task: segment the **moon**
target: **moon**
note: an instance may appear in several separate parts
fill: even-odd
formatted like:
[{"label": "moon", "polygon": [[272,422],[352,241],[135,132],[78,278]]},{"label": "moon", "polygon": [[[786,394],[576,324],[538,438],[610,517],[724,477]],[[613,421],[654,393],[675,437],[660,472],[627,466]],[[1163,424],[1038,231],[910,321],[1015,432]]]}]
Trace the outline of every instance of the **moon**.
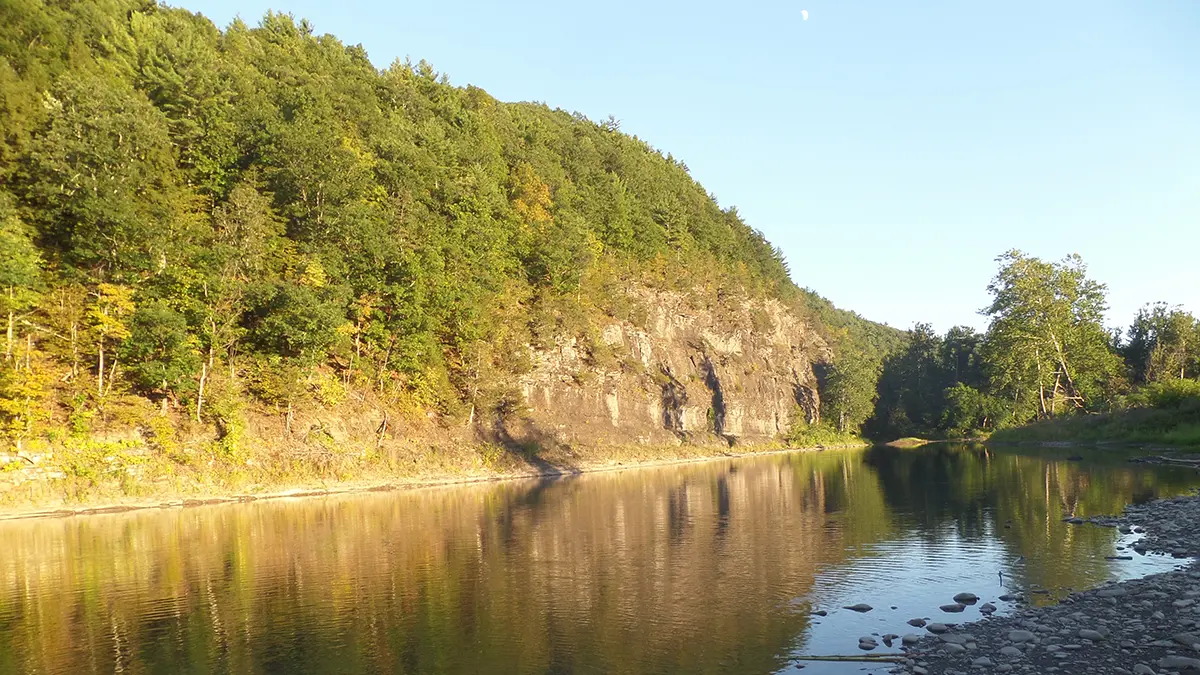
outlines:
[{"label": "moon", "polygon": [[808,10],[802,10],[801,13],[802,19],[807,22],[809,15]]}]

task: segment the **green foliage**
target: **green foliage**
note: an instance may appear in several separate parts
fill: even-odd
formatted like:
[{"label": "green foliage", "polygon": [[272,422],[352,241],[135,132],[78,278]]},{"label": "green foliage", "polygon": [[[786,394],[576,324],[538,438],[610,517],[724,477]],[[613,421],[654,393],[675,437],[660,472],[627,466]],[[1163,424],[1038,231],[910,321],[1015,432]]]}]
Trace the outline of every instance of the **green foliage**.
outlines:
[{"label": "green foliage", "polygon": [[195,338],[190,334],[185,317],[160,299],[139,306],[130,318],[128,338],[123,342],[122,357],[128,364],[129,372],[134,384],[143,392],[171,396],[193,388],[200,365],[200,356],[196,349]]},{"label": "green foliage", "polygon": [[1178,408],[1200,401],[1200,381],[1194,380],[1164,380],[1155,382],[1140,388],[1126,398],[1127,407],[1138,408]]},{"label": "green foliage", "polygon": [[250,317],[250,336],[256,347],[264,353],[296,358],[309,362],[319,361],[337,338],[337,329],[344,321],[343,314],[333,299],[308,283],[297,284],[279,283],[268,289]]},{"label": "green foliage", "polygon": [[1190,314],[1177,307],[1171,307],[1162,302],[1144,307],[1139,311],[1126,335],[1125,343],[1121,349],[1129,370],[1130,380],[1136,384],[1172,379],[1200,378],[1200,323]]},{"label": "green foliage", "polygon": [[33,243],[32,232],[20,219],[7,192],[0,191],[0,288],[4,289],[6,295],[11,295],[12,289],[28,289],[35,285],[44,262],[40,253]]},{"label": "green foliage", "polygon": [[830,446],[843,446],[866,445],[865,441],[855,433],[851,431],[844,431],[829,423],[809,424],[802,410],[798,410],[794,413],[792,425],[784,439],[790,448],[806,448]]},{"label": "green foliage", "polygon": [[939,430],[952,437],[967,437],[994,429],[1012,416],[1006,400],[995,397],[961,382],[957,382],[943,391],[945,403]]},{"label": "green foliage", "polygon": [[829,421],[839,433],[851,433],[856,434],[873,411],[877,395],[877,386],[880,375],[880,364],[862,354],[843,349],[828,370],[825,389],[822,395],[822,418]]},{"label": "green foliage", "polygon": [[998,258],[1001,268],[988,288],[994,299],[985,311],[991,318],[984,350],[992,383],[998,394],[1014,400],[1014,413],[1018,422],[1054,416],[1069,409],[1090,410],[1101,409],[1112,395],[1121,369],[1119,358],[1113,351],[1102,321],[1106,305],[1106,286],[1086,277],[1086,267],[1079,256],[1069,256],[1059,263],[1048,263],[1013,250]]}]

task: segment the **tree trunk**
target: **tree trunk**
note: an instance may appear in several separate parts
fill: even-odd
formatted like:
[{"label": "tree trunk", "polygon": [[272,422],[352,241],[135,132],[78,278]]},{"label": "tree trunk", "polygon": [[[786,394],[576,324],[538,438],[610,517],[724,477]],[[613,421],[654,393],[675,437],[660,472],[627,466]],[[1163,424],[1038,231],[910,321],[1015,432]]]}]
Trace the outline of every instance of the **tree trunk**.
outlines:
[{"label": "tree trunk", "polygon": [[1040,405],[1039,418],[1044,418],[1046,415],[1046,405],[1044,387],[1044,383],[1042,373],[1042,363],[1040,359],[1040,349],[1035,349],[1035,357],[1037,364],[1037,376],[1039,392],[1039,399]]},{"label": "tree trunk", "polygon": [[5,358],[6,363],[12,358],[12,353],[14,337],[14,291],[12,286],[8,287],[8,307]]},{"label": "tree trunk", "polygon": [[72,358],[71,375],[73,380],[77,381],[79,368],[78,341],[78,326],[76,322],[72,320],[71,327],[71,344]]},{"label": "tree trunk", "polygon": [[98,396],[103,396],[104,390],[104,378],[105,362],[104,341],[102,336],[99,341],[98,354],[98,385],[97,392]]},{"label": "tree trunk", "polygon": [[[202,363],[202,370],[199,381],[196,405],[196,419],[197,423],[201,423],[201,415],[205,388],[209,363]],[[210,347],[210,361],[211,359],[211,345]]]},{"label": "tree trunk", "polygon": [[118,364],[116,355],[114,355],[112,361],[105,389],[105,395],[111,393],[111,389],[115,381],[115,376]]}]

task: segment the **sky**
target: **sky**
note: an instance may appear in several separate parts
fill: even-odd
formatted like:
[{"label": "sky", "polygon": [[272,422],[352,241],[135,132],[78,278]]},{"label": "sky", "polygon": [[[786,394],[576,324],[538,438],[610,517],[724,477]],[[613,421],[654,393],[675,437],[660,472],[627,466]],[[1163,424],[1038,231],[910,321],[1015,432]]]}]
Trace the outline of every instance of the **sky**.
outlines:
[{"label": "sky", "polygon": [[613,114],[624,130],[685,162],[696,180],[784,251],[795,281],[868,318],[906,329],[921,320],[941,331],[958,324],[986,328],[987,283],[996,271],[995,257],[1013,247],[1050,260],[1078,252],[1110,292],[1109,325],[1126,326],[1144,303],[1164,300],[1200,315],[1200,39],[1200,3],[1194,0],[1017,2],[816,0],[730,2],[619,0],[597,3],[540,0],[404,2],[378,0],[177,0],[224,26],[237,15],[253,26],[267,9],[289,12],[349,44],[362,44],[380,68],[399,58],[425,59],[457,85],[479,85],[501,100],[539,101],[599,120]]}]

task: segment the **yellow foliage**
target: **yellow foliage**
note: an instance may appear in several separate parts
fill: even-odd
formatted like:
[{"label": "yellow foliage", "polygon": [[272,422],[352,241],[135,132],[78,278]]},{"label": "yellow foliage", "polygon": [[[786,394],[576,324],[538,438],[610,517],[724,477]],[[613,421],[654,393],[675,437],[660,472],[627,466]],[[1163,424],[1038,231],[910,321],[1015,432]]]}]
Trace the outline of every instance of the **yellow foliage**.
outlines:
[{"label": "yellow foliage", "polygon": [[543,226],[553,224],[553,219],[550,210],[553,206],[549,186],[536,175],[530,165],[526,163],[521,163],[515,169],[512,203],[513,207],[526,223],[537,226]]},{"label": "yellow foliage", "polygon": [[50,370],[38,359],[37,367],[4,367],[0,372],[0,429],[8,438],[19,443],[35,435],[41,425],[50,420],[50,411],[52,407],[52,393],[48,385],[52,379]]},{"label": "yellow foliage", "polygon": [[328,275],[318,261],[313,261],[308,262],[300,279],[300,284],[314,288],[324,288],[328,283]]},{"label": "yellow foliage", "polygon": [[133,288],[107,283],[100,283],[95,294],[96,302],[88,313],[95,331],[103,338],[121,340],[129,337],[129,330],[121,319],[134,311],[135,306],[132,299]]}]

